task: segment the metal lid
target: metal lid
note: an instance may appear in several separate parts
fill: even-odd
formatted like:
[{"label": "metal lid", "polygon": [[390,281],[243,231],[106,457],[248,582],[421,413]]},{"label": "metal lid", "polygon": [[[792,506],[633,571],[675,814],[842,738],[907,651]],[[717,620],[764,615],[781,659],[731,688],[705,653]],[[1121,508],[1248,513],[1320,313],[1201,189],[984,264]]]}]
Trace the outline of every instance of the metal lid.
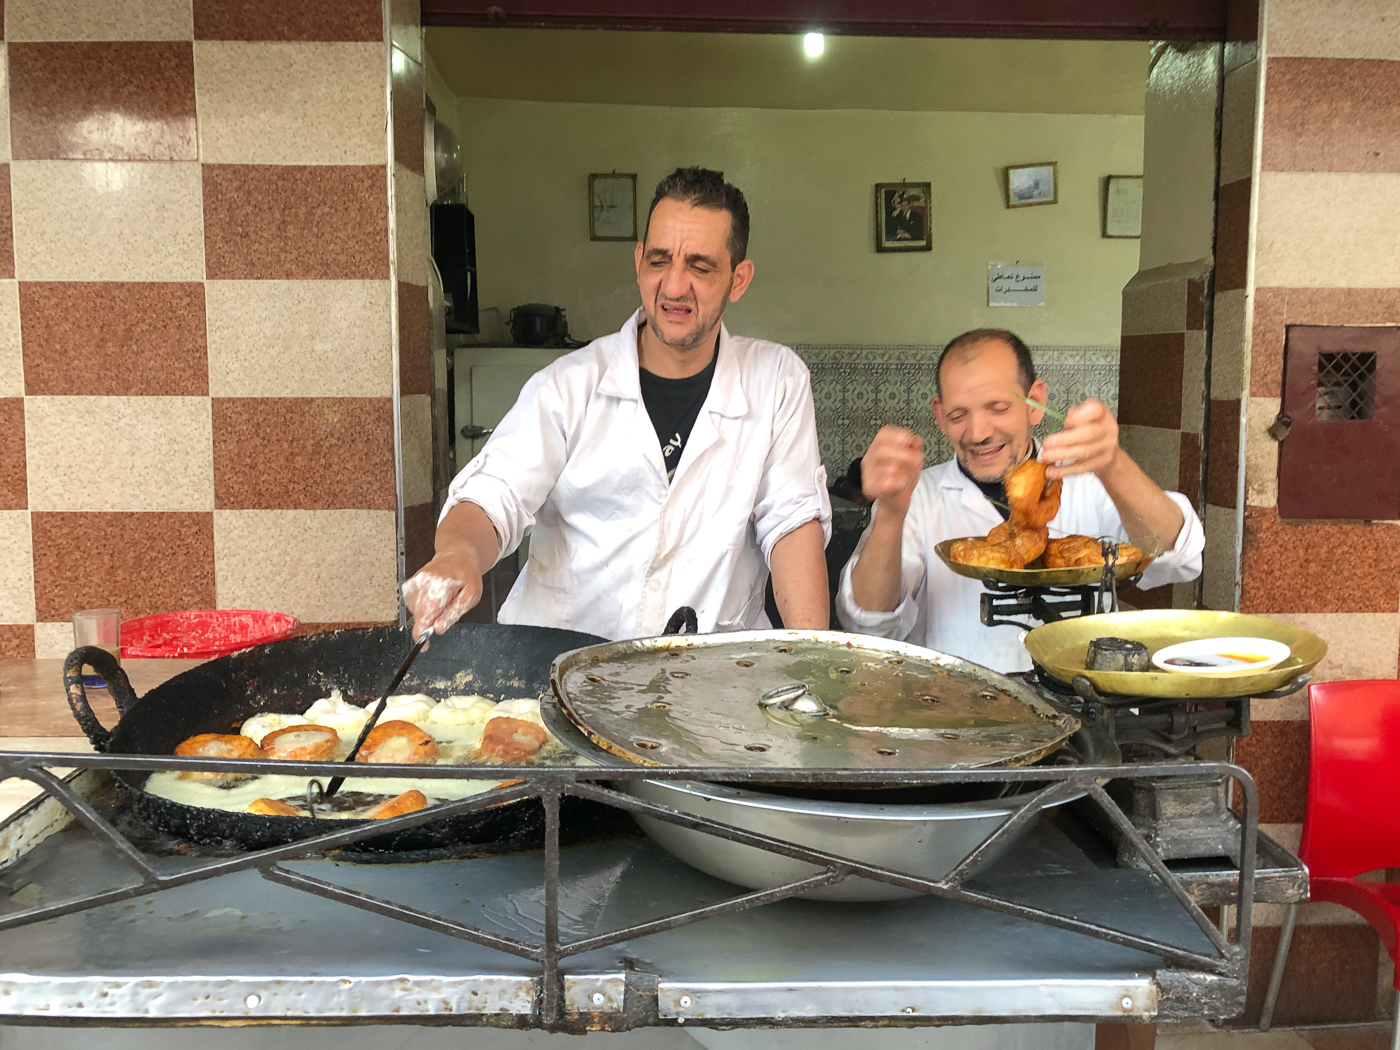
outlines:
[{"label": "metal lid", "polygon": [[599,747],[642,765],[902,769],[964,768],[1031,763],[1051,751],[1078,728],[1078,720],[1058,710],[1019,683],[967,661],[900,642],[834,632],[780,630],[707,635],[680,635],[606,643],[557,656],[550,677],[563,712]]}]

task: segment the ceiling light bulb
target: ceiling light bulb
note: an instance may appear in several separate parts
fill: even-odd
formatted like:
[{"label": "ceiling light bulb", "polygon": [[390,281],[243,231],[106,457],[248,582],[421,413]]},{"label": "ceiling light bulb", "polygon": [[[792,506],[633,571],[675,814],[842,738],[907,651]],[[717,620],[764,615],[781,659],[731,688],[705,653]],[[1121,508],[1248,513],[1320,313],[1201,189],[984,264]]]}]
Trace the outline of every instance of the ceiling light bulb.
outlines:
[{"label": "ceiling light bulb", "polygon": [[823,34],[818,32],[806,33],[803,39],[803,45],[805,53],[810,57],[817,57],[823,54],[825,45]]}]

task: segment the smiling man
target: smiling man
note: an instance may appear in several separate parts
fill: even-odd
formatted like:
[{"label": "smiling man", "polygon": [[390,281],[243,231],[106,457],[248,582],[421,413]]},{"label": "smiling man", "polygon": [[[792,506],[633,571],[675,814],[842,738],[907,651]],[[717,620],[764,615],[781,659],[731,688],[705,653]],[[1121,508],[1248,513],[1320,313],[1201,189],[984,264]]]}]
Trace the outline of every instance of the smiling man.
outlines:
[{"label": "smiling man", "polygon": [[533,376],[483,449],[455,478],[436,533],[435,557],[403,587],[417,633],[429,627],[440,634],[480,600],[483,574],[530,535],[529,558],[500,612],[501,622],[569,628],[615,639],[659,634],[677,607],[695,607],[701,632],[767,626],[763,596],[770,569],[779,613],[788,627],[825,628],[830,620],[824,550],[830,527],[830,507],[818,451],[808,370],[792,350],[782,345],[730,335],[721,320],[726,308],[746,293],[755,273],[747,254],[749,215],[743,195],[714,171],[681,168],[658,184],[635,261],[642,306],[619,331],[568,355]]},{"label": "smiling man", "polygon": [[924,470],[922,440],[907,429],[886,425],[877,435],[859,465],[860,489],[874,504],[873,519],[844,572],[837,600],[837,616],[850,630],[907,640],[1006,672],[1030,669],[1030,660],[1016,626],[985,627],[980,621],[981,582],[952,573],[933,551],[945,539],[984,535],[1008,516],[1002,480],[1007,470],[1036,455],[1047,463],[1047,476],[1064,479],[1059,513],[1049,523],[1051,537],[1078,534],[1126,539],[1158,556],[1143,575],[1143,588],[1188,581],[1200,574],[1204,540],[1201,522],[1185,495],[1160,489],[1119,445],[1117,423],[1105,405],[1092,399],[1067,411],[1064,428],[1037,447],[1030,431],[1045,415],[1026,401],[1046,402],[1047,384],[1036,378],[1030,352],[1020,339],[1006,330],[981,329],[962,334],[949,343],[938,360],[933,411],[938,427],[954,447],[955,459]]}]

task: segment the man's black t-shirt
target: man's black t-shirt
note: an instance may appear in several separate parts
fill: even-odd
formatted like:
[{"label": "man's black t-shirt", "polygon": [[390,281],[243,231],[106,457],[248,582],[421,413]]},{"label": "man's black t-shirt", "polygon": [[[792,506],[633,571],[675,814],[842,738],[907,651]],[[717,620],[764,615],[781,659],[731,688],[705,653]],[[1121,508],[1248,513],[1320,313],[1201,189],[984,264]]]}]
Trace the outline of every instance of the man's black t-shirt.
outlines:
[{"label": "man's black t-shirt", "polygon": [[717,351],[707,367],[695,375],[679,379],[662,378],[644,369],[639,369],[641,395],[660,442],[668,480],[672,479],[695,422],[708,394],[713,378],[718,355]]},{"label": "man's black t-shirt", "polygon": [[1009,520],[1010,511],[1005,492],[1003,480],[999,477],[996,481],[985,482],[978,479],[965,467],[961,459],[956,459],[959,470],[978,487],[1004,520]]}]

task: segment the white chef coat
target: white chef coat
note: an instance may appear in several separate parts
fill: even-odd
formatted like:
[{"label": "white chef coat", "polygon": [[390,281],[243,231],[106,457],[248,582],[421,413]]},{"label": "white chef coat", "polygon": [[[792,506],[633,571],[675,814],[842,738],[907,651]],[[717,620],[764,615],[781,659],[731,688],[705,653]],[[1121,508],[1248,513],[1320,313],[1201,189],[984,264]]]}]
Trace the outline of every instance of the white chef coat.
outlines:
[{"label": "white chef coat", "polygon": [[[873,612],[857,606],[852,593],[851,572],[870,536],[869,526],[844,569],[836,604],[838,620],[851,631],[904,640],[978,663],[1004,673],[1031,669],[1031,660],[1022,643],[1022,628],[1011,626],[985,627],[980,620],[981,581],[954,574],[933,551],[936,544],[946,539],[984,535],[1004,519],[979,488],[952,460],[924,470],[914,491],[903,528],[901,589],[898,606],[891,612]],[[1093,473],[1068,476],[1063,481],[1060,510],[1049,525],[1051,537],[1078,534],[1127,539],[1118,511],[1100,480]],[[1160,555],[1144,572],[1140,587],[1147,588],[1194,579],[1201,572],[1204,537],[1202,523],[1185,497],[1178,492],[1165,493],[1182,509],[1185,521],[1172,549]]]},{"label": "white chef coat", "polygon": [[829,539],[831,510],[818,449],[809,374],[802,360],[785,345],[730,335],[722,324],[712,385],[669,485],[658,436],[640,395],[637,341],[640,310],[617,332],[555,361],[532,377],[483,449],[453,480],[443,514],[462,501],[477,503],[492,521],[504,557],[530,534],[529,559],[498,614],[501,622],[569,628],[614,639],[658,635],[677,607],[695,607],[700,632],[768,627],[763,594],[772,550],[779,539],[808,521],[820,520]]}]

